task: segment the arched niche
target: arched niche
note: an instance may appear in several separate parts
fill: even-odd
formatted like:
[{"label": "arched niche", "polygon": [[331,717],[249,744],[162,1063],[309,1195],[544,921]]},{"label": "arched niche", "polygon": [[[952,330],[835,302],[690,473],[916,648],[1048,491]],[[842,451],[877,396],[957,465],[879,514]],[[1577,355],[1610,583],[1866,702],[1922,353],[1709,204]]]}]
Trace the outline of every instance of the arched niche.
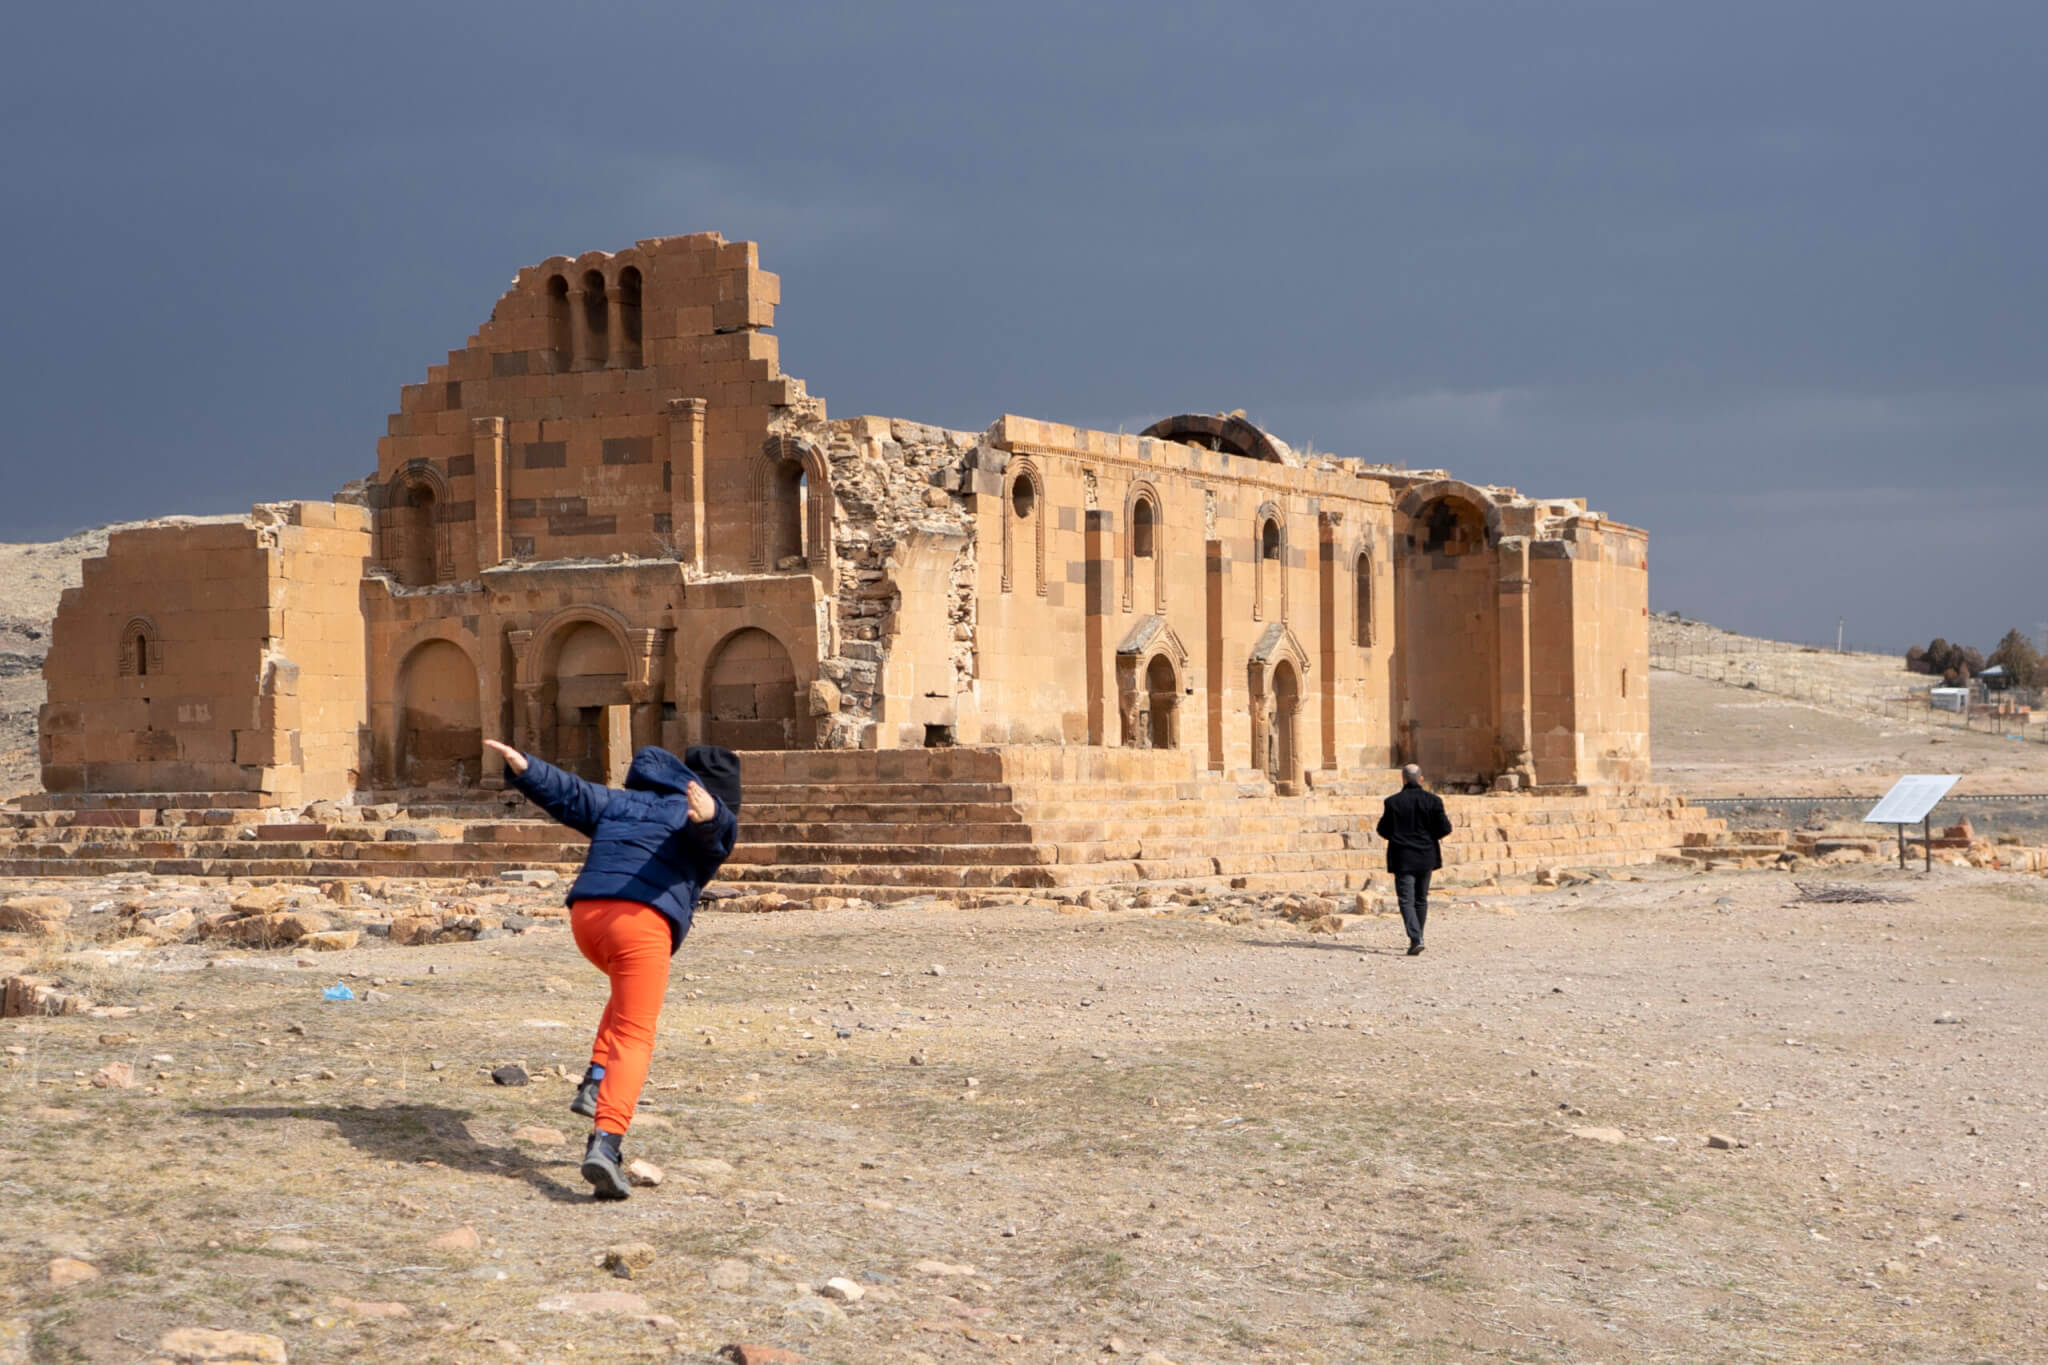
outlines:
[{"label": "arched niche", "polygon": [[730,634],[714,650],[706,664],[702,697],[705,742],[737,750],[778,750],[810,747],[810,723],[807,709],[800,705],[795,674],[788,649],[773,635],[761,628],[747,627]]},{"label": "arched niche", "polygon": [[1020,557],[1028,554],[1030,558],[1029,572],[1036,595],[1046,596],[1045,557],[1045,528],[1048,512],[1045,501],[1043,480],[1035,465],[1028,460],[1018,459],[1011,463],[1002,510],[1002,559],[1001,590],[1009,593],[1027,570]]},{"label": "arched niche", "polygon": [[417,644],[402,660],[396,682],[398,721],[395,759],[399,784],[409,788],[473,787],[481,776],[482,735],[477,668],[468,652],[451,640],[436,637]]},{"label": "arched niche", "polygon": [[426,460],[413,460],[393,474],[382,489],[377,514],[380,562],[393,573],[402,586],[423,587],[454,580],[454,569],[450,525],[445,518],[450,499],[448,482],[438,467]]}]

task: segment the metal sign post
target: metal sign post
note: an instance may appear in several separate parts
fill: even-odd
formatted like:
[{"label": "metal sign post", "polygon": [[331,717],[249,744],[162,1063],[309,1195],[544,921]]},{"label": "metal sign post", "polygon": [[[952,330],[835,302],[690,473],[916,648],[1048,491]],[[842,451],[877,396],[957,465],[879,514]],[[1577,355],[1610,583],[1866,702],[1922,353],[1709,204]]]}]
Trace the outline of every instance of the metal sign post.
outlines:
[{"label": "metal sign post", "polygon": [[1931,812],[1960,780],[1959,775],[1910,775],[1901,777],[1864,818],[1864,823],[1892,823],[1897,827],[1900,869],[1905,870],[1907,855],[1906,827],[1917,821],[1923,825],[1924,869],[1931,874]]}]

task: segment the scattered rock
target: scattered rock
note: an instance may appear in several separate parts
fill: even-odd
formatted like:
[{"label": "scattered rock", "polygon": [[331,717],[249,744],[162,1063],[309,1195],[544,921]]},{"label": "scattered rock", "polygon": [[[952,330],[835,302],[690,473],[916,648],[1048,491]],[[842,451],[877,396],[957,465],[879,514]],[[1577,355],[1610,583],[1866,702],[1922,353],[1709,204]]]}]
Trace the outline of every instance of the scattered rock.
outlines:
[{"label": "scattered rock", "polygon": [[158,1360],[152,1365],[289,1365],[285,1343],[277,1337],[267,1334],[197,1328],[181,1328],[164,1333],[157,1345]]},{"label": "scattered rock", "polygon": [[0,904],[0,929],[42,937],[54,936],[62,933],[64,922],[72,912],[69,903],[56,896],[15,896]]},{"label": "scattered rock", "polygon": [[665,1172],[657,1165],[644,1159],[635,1159],[627,1165],[627,1174],[630,1182],[635,1185],[645,1187],[659,1186],[665,1178]]},{"label": "scattered rock", "polygon": [[465,1224],[431,1239],[428,1243],[429,1248],[440,1250],[476,1250],[480,1244],[479,1236],[473,1226]]},{"label": "scattered rock", "polygon": [[1958,1025],[1963,1022],[1960,1016],[1952,1012],[1944,1012],[1934,1017],[1933,1023],[1940,1025]]},{"label": "scattered rock", "polygon": [[583,1316],[612,1316],[616,1315],[645,1316],[652,1313],[649,1303],[640,1295],[621,1291],[599,1291],[557,1294],[541,1300],[536,1306],[539,1311],[565,1313]]},{"label": "scattered rock", "polygon": [[395,1301],[367,1301],[355,1300],[340,1296],[335,1296],[330,1299],[331,1306],[357,1317],[379,1319],[392,1319],[409,1317],[413,1314],[409,1306]]},{"label": "scattered rock", "polygon": [[773,1346],[750,1343],[731,1343],[720,1348],[717,1358],[731,1365],[806,1365],[808,1358],[796,1352]]},{"label": "scattered rock", "polygon": [[1731,1150],[1748,1145],[1745,1141],[1720,1133],[1708,1133],[1704,1142],[1708,1148],[1719,1150]]},{"label": "scattered rock", "polygon": [[132,1065],[125,1062],[113,1062],[95,1072],[90,1079],[93,1086],[97,1088],[131,1088],[135,1083]]},{"label": "scattered rock", "polygon": [[91,1006],[91,1001],[83,995],[64,991],[46,979],[28,976],[15,976],[7,979],[4,988],[0,988],[0,1017],[59,1016],[85,1013]]},{"label": "scattered rock", "polygon": [[629,1271],[643,1269],[652,1264],[657,1259],[658,1251],[652,1244],[642,1241],[613,1244],[605,1251],[601,1264],[603,1269],[616,1270],[622,1267]]},{"label": "scattered rock", "polygon": [[271,886],[255,888],[243,891],[230,902],[230,909],[240,915],[267,915],[281,912],[291,904],[291,895],[285,888]]},{"label": "scattered rock", "polygon": [[354,929],[342,930],[326,930],[307,934],[298,946],[316,951],[344,951],[354,949],[360,941],[361,931]]},{"label": "scattered rock", "polygon": [[725,1291],[736,1291],[744,1289],[751,1280],[752,1268],[749,1263],[738,1259],[729,1258],[718,1262],[707,1272],[707,1278],[712,1287]]},{"label": "scattered rock", "polygon": [[826,1281],[819,1291],[822,1297],[846,1303],[859,1302],[865,1295],[865,1289],[857,1283],[844,1277],[832,1277]]},{"label": "scattered rock", "polygon": [[1618,1144],[1624,1141],[1624,1134],[1620,1129],[1612,1127],[1581,1127],[1569,1129],[1570,1134],[1575,1137],[1611,1145]]},{"label": "scattered rock", "polygon": [[934,1260],[921,1260],[912,1267],[914,1271],[920,1274],[936,1277],[971,1277],[978,1273],[975,1267],[965,1264],[954,1265]]},{"label": "scattered rock", "polygon": [[438,915],[407,914],[394,917],[389,928],[389,939],[394,945],[415,946],[431,942],[441,929],[442,921]]},{"label": "scattered rock", "polygon": [[100,1272],[96,1267],[85,1261],[71,1257],[60,1257],[49,1261],[47,1271],[49,1283],[59,1287],[79,1284],[99,1278]]},{"label": "scattered rock", "polygon": [[558,1129],[536,1125],[522,1125],[512,1131],[511,1136],[514,1141],[537,1145],[558,1146],[567,1141],[566,1135]]},{"label": "scattered rock", "polygon": [[508,1064],[495,1069],[490,1073],[493,1083],[502,1086],[524,1086],[530,1083],[530,1077],[522,1066],[515,1064]]},{"label": "scattered rock", "polygon": [[813,1294],[804,1294],[783,1308],[783,1320],[794,1326],[821,1333],[829,1331],[846,1322],[846,1314],[837,1304]]},{"label": "scattered rock", "polygon": [[675,1171],[705,1179],[717,1179],[731,1177],[735,1172],[730,1164],[720,1159],[712,1158],[689,1158],[676,1161],[673,1165]]}]

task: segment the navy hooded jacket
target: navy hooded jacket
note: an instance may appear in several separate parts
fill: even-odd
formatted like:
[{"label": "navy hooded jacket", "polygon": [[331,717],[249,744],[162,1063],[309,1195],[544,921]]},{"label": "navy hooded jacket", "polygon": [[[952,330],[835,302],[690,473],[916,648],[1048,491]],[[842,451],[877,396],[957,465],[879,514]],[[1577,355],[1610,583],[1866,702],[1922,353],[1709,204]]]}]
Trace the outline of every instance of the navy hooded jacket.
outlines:
[{"label": "navy hooded jacket", "polygon": [[731,852],[738,832],[736,815],[726,800],[716,798],[717,785],[703,782],[718,806],[712,819],[695,825],[689,822],[686,794],[689,783],[703,780],[672,753],[656,746],[637,751],[622,790],[588,782],[528,754],[524,773],[506,773],[513,786],[557,820],[592,839],[584,864],[567,897],[569,905],[585,899],[620,899],[648,905],[671,921],[672,953],[687,933],[699,895]]}]

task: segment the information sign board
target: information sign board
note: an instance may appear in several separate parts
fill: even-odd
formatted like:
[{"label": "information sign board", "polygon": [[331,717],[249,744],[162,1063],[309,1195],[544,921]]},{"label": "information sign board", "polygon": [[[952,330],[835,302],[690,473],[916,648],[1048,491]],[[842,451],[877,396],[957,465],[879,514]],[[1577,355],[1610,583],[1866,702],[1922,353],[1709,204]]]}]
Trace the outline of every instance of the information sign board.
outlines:
[{"label": "information sign board", "polygon": [[1901,777],[1879,802],[1864,818],[1864,822],[1903,825],[1922,822],[1937,804],[1960,780],[1959,775],[1908,775]]}]

